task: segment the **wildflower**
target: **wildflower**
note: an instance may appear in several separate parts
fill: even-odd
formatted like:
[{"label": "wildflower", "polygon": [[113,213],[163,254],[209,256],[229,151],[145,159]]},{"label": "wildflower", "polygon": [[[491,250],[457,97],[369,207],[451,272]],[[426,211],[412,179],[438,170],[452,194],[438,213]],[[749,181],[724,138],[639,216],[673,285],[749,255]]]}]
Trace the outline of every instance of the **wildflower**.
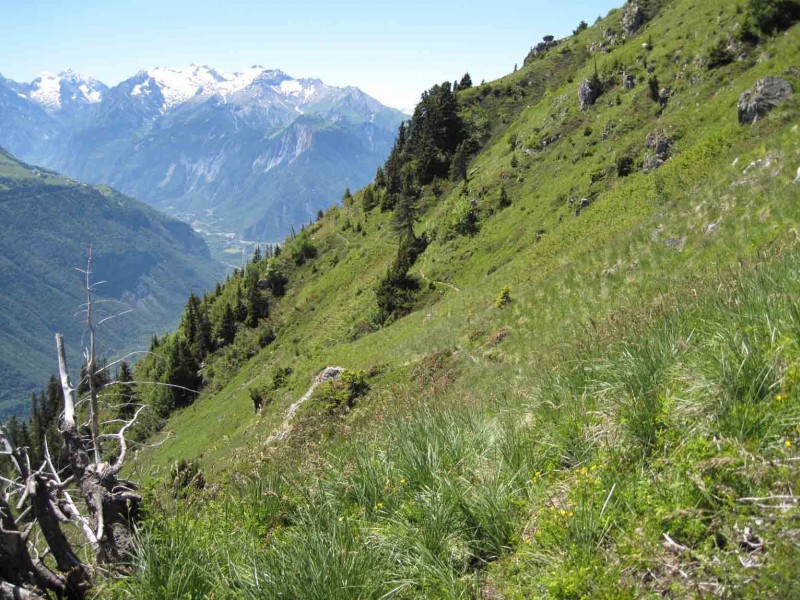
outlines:
[{"label": "wildflower", "polygon": [[573,511],[569,511],[567,514],[568,517],[572,517],[574,516],[574,512]]},{"label": "wildflower", "polygon": [[775,400],[779,402],[783,401],[785,398],[785,396],[781,394],[777,394],[779,395],[776,395]]},{"label": "wildflower", "polygon": [[525,541],[525,543],[529,545],[531,544],[531,540],[530,538],[526,538]]},{"label": "wildflower", "polygon": [[385,505],[381,502],[375,503],[374,510],[378,510],[383,508],[384,506]]},{"label": "wildflower", "polygon": [[343,516],[339,516],[341,517],[338,517],[338,521],[341,522],[345,521]]},{"label": "wildflower", "polygon": [[563,509],[561,509],[560,508],[559,513],[561,516],[565,516],[567,515],[567,511]]},{"label": "wildflower", "polygon": [[791,441],[790,440],[786,440],[784,444],[786,448],[791,448],[793,445]]},{"label": "wildflower", "polygon": [[406,479],[401,477],[400,482],[401,485],[406,483]]}]

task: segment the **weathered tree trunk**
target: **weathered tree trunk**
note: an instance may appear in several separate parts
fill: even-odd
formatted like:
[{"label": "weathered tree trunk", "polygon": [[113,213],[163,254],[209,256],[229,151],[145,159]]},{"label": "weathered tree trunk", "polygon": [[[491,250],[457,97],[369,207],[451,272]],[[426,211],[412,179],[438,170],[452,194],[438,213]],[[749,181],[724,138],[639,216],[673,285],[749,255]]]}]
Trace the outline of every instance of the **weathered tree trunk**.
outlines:
[{"label": "weathered tree trunk", "polygon": [[[4,598],[38,598],[48,590],[55,592],[59,598],[63,597],[66,587],[66,583],[64,579],[51,571],[40,562],[34,562],[28,550],[27,543],[27,535],[19,530],[12,516],[11,509],[8,503],[4,498],[0,498],[0,600]],[[25,586],[36,591],[27,590],[21,586]]]},{"label": "weathered tree trunk", "polygon": [[[62,387],[65,399],[64,417],[60,429],[66,444],[68,462],[94,523],[98,561],[105,564],[127,562],[131,559],[134,546],[131,532],[133,520],[137,517],[141,498],[126,486],[122,485],[117,476],[125,456],[124,427],[119,436],[121,447],[119,459],[112,465],[106,462],[94,462],[87,451],[78,430],[74,417],[74,402],[73,389],[69,381],[62,336],[57,334],[56,338]],[[97,438],[93,435],[93,448],[97,447],[94,442]]]}]

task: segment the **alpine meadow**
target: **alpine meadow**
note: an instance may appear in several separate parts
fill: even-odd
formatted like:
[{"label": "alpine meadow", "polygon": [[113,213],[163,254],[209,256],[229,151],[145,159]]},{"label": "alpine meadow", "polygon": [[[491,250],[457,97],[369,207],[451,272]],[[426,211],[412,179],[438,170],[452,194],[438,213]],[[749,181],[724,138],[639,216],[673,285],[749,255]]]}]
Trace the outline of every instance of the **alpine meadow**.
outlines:
[{"label": "alpine meadow", "polygon": [[[51,365],[27,417],[18,410],[0,428],[0,599],[378,599],[800,598],[800,367],[800,0],[629,0],[603,17],[577,22],[571,35],[530,40],[510,74],[480,83],[460,66],[454,81],[432,82],[406,118],[359,91],[263,71],[263,87],[310,81],[328,94],[317,104],[258,103],[278,88],[247,88],[247,106],[227,94],[222,75],[201,85],[176,112],[160,107],[131,134],[90,112],[73,138],[53,133],[62,121],[31,104],[32,91],[0,78],[0,130],[13,119],[17,147],[89,180],[102,162],[102,178],[166,207],[154,173],[169,163],[139,151],[149,143],[185,149],[212,142],[247,161],[173,190],[192,211],[208,200],[234,230],[290,233],[280,242],[243,243],[249,256],[225,273],[198,232],[104,186],[86,185],[0,153],[0,301],[1,401],[25,405],[32,377]],[[137,310],[106,329],[98,302],[137,296]],[[290,157],[296,142],[311,153],[284,162],[273,181],[254,157],[264,150]],[[52,287],[68,289],[67,261],[80,268],[81,287],[38,305]],[[57,245],[59,209],[80,243]],[[281,129],[246,129],[277,113]],[[47,212],[23,213],[26,201],[46,204]],[[281,193],[247,196],[255,184]],[[367,164],[375,178],[356,190]],[[182,308],[168,314],[177,287]],[[145,334],[149,343],[126,355]]]}]

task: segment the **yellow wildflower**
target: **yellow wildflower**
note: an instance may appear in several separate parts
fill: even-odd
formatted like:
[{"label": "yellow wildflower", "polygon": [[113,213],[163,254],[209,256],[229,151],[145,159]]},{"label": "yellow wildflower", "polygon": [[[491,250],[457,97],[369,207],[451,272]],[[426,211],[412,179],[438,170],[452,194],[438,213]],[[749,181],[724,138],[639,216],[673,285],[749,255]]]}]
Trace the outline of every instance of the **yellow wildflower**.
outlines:
[{"label": "yellow wildflower", "polygon": [[793,445],[791,441],[790,440],[786,440],[785,443],[785,447],[787,448],[791,448]]}]

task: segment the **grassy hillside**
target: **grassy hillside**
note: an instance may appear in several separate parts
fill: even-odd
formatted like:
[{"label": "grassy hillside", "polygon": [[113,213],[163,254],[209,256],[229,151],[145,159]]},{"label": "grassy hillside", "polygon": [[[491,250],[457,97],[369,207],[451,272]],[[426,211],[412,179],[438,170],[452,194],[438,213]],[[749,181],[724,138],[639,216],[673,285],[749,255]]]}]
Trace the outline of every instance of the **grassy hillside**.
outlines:
[{"label": "grassy hillside", "polygon": [[0,351],[0,375],[4,381],[0,393],[0,414],[28,414],[30,393],[39,390],[56,368],[53,333],[63,331],[75,353],[71,357],[74,367],[80,367],[79,347],[83,326],[79,317],[72,318],[85,300],[81,276],[74,268],[85,268],[88,249],[93,248],[95,281],[107,281],[98,290],[103,303],[99,308],[104,316],[132,308],[133,312],[105,326],[102,352],[110,355],[144,346],[153,333],[175,326],[187,290],[208,288],[223,272],[222,266],[212,261],[204,242],[188,225],[169,218],[108,188],[93,187],[20,162],[0,149]]},{"label": "grassy hillside", "polygon": [[[465,182],[439,178],[420,186],[414,235],[429,242],[408,271],[417,286],[410,315],[385,319],[376,305],[376,285],[397,262],[399,209],[366,208],[371,192],[360,191],[305,232],[317,255],[298,265],[292,260],[302,241],[288,240],[281,257],[258,263],[205,301],[212,316],[242,288],[277,266],[289,277],[285,296],[271,299],[270,315],[204,360],[205,389],[192,405],[171,415],[155,449],[140,451],[132,475],[153,481],[152,519],[144,531],[140,571],[108,594],[262,598],[480,597],[484,598],[688,596],[791,597],[798,586],[798,514],[794,496],[800,401],[796,387],[800,332],[797,232],[800,153],[797,93],[754,125],[738,124],[738,96],[764,76],[781,76],[798,90],[799,26],[757,39],[741,32],[753,17],[747,6],[698,0],[641,3],[648,21],[627,39],[622,9],[556,45],[501,80],[458,92],[459,110],[472,144]],[[285,439],[276,439],[289,408],[327,365],[358,373],[343,384],[322,384],[294,414]],[[592,107],[580,111],[577,91],[584,79],[597,82],[603,91]],[[648,140],[669,138],[667,159],[656,169]],[[260,414],[253,414],[253,390],[266,401]],[[625,90],[622,73],[635,76],[638,84]]]}]

